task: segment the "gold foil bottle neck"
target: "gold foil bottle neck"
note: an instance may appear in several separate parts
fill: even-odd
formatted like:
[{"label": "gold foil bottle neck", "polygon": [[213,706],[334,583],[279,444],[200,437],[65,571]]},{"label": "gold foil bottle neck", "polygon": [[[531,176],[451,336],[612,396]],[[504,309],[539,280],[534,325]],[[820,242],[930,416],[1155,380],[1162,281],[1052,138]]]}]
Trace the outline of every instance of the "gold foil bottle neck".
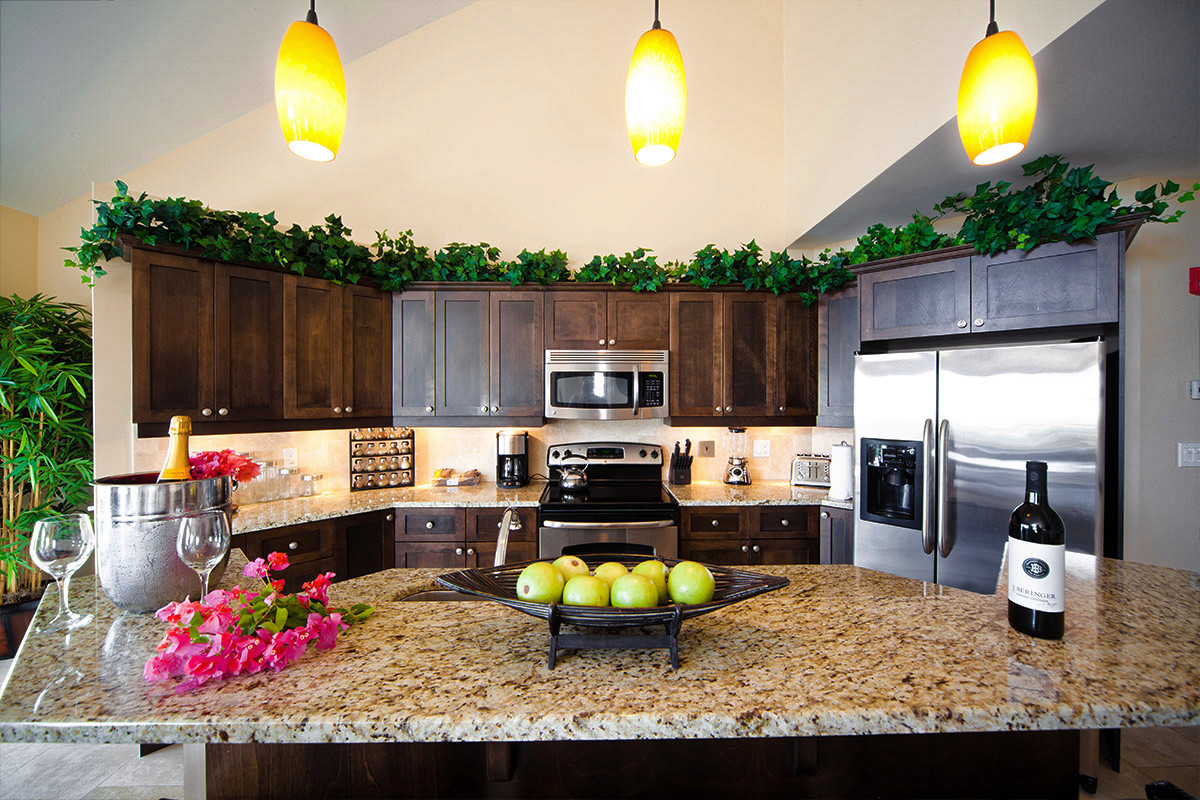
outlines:
[{"label": "gold foil bottle neck", "polygon": [[185,415],[171,417],[168,435],[174,435],[178,434],[189,435],[192,433],[192,421],[190,417]]}]

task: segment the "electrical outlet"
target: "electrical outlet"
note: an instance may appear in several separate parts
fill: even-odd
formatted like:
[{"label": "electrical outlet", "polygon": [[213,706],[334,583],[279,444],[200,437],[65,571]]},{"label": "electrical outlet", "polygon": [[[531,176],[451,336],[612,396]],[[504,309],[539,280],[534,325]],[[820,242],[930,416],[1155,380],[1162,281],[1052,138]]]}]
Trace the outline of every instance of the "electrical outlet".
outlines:
[{"label": "electrical outlet", "polygon": [[768,458],[770,455],[770,440],[753,440],[753,457],[758,458]]},{"label": "electrical outlet", "polygon": [[715,443],[711,440],[698,441],[698,448],[697,452],[700,457],[713,457],[715,454]]},{"label": "electrical outlet", "polygon": [[282,451],[283,468],[293,468],[298,466],[298,453],[297,448],[284,448]]},{"label": "electrical outlet", "polygon": [[1200,400],[1200,380],[1195,380],[1190,382],[1190,399]]},{"label": "electrical outlet", "polygon": [[1178,467],[1200,467],[1200,442],[1180,442],[1178,445]]}]

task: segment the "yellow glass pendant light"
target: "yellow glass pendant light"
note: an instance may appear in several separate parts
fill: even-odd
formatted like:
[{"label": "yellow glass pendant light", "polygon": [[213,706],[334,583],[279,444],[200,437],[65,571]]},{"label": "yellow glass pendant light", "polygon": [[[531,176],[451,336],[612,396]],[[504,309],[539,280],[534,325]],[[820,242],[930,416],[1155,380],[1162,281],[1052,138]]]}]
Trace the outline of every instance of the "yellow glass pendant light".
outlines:
[{"label": "yellow glass pendant light", "polygon": [[655,0],[655,18],[653,26],[639,38],[632,56],[627,79],[625,102],[627,128],[635,158],[641,164],[652,166],[664,165],[675,158],[686,113],[686,80],[681,54],[674,36],[667,30],[662,28],[658,18],[658,0]]},{"label": "yellow glass pendant light", "polygon": [[329,162],[336,157],[344,131],[347,107],[344,74],[336,45],[330,35],[318,25],[314,0],[310,0],[310,7],[306,20],[292,23],[287,30],[279,48],[275,73],[275,93],[278,117],[289,150],[300,157],[316,162]]},{"label": "yellow glass pendant light", "polygon": [[1036,70],[1031,54],[1019,36],[1011,31],[1000,32],[995,21],[995,0],[991,0],[991,18],[985,37],[972,48],[965,63],[960,81],[957,105],[957,119],[962,144],[972,163],[983,166],[997,163],[1021,153],[1028,142],[1036,116],[1038,91]]}]

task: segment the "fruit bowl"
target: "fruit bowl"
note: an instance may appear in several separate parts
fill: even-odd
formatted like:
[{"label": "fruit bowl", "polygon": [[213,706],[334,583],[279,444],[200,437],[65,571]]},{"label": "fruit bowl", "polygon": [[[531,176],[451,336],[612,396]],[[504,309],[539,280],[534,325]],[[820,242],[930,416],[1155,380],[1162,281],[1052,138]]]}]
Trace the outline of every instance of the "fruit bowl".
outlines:
[{"label": "fruit bowl", "polygon": [[[619,608],[536,603],[520,599],[516,592],[517,581],[523,569],[534,561],[525,561],[491,568],[476,568],[450,573],[437,578],[438,583],[447,588],[488,599],[543,620],[551,620],[552,615],[562,624],[606,628],[667,624],[702,615],[751,597],[785,587],[789,579],[723,566],[705,565],[711,572],[715,580],[714,598],[703,604],[675,604],[644,608]],[[629,569],[646,560],[647,556],[606,555],[605,560],[621,562]],[[681,562],[677,559],[657,558],[670,568]]]}]

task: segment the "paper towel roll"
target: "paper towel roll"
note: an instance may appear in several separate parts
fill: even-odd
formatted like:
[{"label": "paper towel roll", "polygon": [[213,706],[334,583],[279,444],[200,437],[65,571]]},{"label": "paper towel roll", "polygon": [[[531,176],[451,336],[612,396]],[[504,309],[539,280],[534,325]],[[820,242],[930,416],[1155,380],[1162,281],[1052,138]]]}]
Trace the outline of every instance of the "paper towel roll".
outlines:
[{"label": "paper towel roll", "polygon": [[843,442],[832,446],[830,469],[830,483],[829,498],[837,500],[847,500],[853,498],[853,465],[852,446]]}]

